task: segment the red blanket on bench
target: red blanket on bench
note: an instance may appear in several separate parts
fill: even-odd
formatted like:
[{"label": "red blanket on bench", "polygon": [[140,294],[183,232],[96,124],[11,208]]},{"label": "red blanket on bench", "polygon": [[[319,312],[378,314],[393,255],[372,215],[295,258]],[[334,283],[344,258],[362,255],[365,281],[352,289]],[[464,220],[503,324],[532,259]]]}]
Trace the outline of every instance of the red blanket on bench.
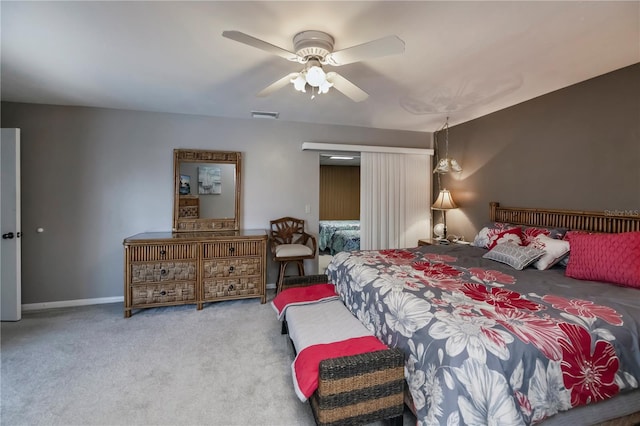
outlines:
[{"label": "red blanket on bench", "polygon": [[[298,354],[292,364],[292,372],[295,391],[299,398],[304,402],[313,394],[318,387],[319,379],[319,365],[322,360],[360,354],[387,349],[386,345],[379,341],[374,335],[349,338],[335,342],[312,345],[302,349]],[[298,287],[284,290],[277,295],[272,302],[272,306],[278,314],[278,319],[283,320],[288,307],[319,303],[339,299],[333,284],[315,284],[310,286]]]},{"label": "red blanket on bench", "polygon": [[363,336],[326,344],[312,345],[302,350],[296,357],[292,365],[292,370],[294,381],[294,386],[297,396],[304,402],[314,393],[318,386],[319,378],[319,365],[322,360],[360,354],[389,349],[374,336]]},{"label": "red blanket on bench", "polygon": [[286,309],[291,306],[310,304],[339,299],[339,297],[336,293],[334,284],[315,284],[308,286],[291,288],[284,290],[277,295],[271,303],[278,316],[279,321],[283,319],[286,313]]}]

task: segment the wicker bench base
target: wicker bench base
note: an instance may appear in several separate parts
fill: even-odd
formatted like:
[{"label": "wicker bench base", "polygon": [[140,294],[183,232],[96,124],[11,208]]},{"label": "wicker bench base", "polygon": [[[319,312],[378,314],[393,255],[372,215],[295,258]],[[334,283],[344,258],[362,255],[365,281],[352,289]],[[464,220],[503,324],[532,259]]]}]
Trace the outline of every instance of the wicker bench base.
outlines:
[{"label": "wicker bench base", "polygon": [[[316,423],[323,426],[336,425],[360,425],[380,420],[389,419],[398,426],[402,425],[404,406],[404,354],[398,349],[389,349],[368,353],[324,360],[319,363],[319,387],[309,400]],[[294,277],[285,279],[285,285],[311,285],[315,283],[327,282],[325,275],[306,277]],[[286,322],[283,326],[283,333],[287,331]],[[295,352],[295,343],[291,342]],[[354,316],[353,321],[359,321]]]},{"label": "wicker bench base", "polygon": [[394,424],[401,425],[404,408],[404,356],[398,348],[381,351],[346,357],[330,359],[321,362],[319,370],[319,387],[309,400],[317,425],[359,425],[390,418]]}]

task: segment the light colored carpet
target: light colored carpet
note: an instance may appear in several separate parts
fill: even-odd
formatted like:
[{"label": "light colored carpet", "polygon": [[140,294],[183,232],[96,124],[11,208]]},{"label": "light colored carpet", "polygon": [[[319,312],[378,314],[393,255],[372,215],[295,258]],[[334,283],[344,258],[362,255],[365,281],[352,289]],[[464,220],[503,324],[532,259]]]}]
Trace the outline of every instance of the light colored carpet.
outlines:
[{"label": "light colored carpet", "polygon": [[[50,310],[24,313],[22,321],[1,323],[1,387],[0,424],[7,425],[314,425],[309,404],[299,402],[293,390],[290,366],[293,358],[287,337],[280,334],[280,325],[270,304],[261,305],[258,299],[209,303],[199,312],[193,305],[137,311],[130,319],[124,319],[122,303]],[[407,413],[404,424],[415,424],[415,419]]]}]

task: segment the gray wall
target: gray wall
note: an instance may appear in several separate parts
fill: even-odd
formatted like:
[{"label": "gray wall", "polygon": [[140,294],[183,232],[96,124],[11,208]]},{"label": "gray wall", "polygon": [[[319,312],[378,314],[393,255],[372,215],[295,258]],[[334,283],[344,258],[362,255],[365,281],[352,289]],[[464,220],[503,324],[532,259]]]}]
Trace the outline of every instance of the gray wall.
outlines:
[{"label": "gray wall", "polygon": [[[503,206],[588,210],[594,211],[613,210],[640,210],[640,63],[563,89],[515,106],[451,128],[449,134],[449,154],[461,163],[464,171],[457,177],[445,176],[442,181],[460,208],[446,213],[449,234],[462,234],[469,240],[488,219],[489,201],[499,201]],[[437,193],[437,179],[434,179],[434,197]]]},{"label": "gray wall", "polygon": [[[68,107],[2,102],[1,126],[22,128],[22,226],[23,236],[22,298],[23,304],[118,296],[123,295],[123,238],[140,232],[172,230],[173,148],[186,148],[238,151],[243,153],[242,227],[267,229],[271,219],[289,215],[307,219],[308,230],[317,234],[319,187],[319,154],[300,150],[303,141],[431,148],[431,134],[324,125],[287,123],[282,121],[246,120],[76,107]],[[268,282],[274,283],[277,269],[270,264]],[[306,265],[309,274],[316,271],[317,263],[311,261]],[[311,205],[311,214],[305,214],[305,204]],[[38,227],[44,228],[44,233],[35,233]]]}]

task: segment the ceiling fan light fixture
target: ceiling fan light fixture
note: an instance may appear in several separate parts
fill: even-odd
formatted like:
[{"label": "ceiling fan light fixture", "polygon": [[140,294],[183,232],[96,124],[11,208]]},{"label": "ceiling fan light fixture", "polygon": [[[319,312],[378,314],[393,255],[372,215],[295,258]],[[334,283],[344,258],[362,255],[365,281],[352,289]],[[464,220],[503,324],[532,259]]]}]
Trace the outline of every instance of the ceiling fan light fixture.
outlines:
[{"label": "ceiling fan light fixture", "polygon": [[304,72],[302,72],[297,75],[297,77],[290,80],[291,82],[294,86],[295,90],[305,93],[306,93],[305,87],[307,82],[304,76]]},{"label": "ceiling fan light fixture", "polygon": [[339,50],[334,51],[334,38],[326,32],[314,30],[308,30],[297,33],[293,38],[294,52],[288,50],[239,31],[223,31],[222,36],[227,38],[278,56],[284,59],[306,65],[304,70],[287,74],[257,93],[256,96],[263,97],[292,83],[297,91],[307,93],[307,83],[311,89],[313,99],[316,93],[327,93],[331,87],[355,102],[362,102],[369,96],[366,92],[342,76],[332,71],[327,73],[322,69],[322,65],[340,66],[362,61],[368,59],[404,53],[404,42],[396,36],[389,36]]},{"label": "ceiling fan light fixture", "polygon": [[306,74],[306,80],[310,85],[315,87],[319,87],[326,82],[326,74],[323,69],[319,66],[313,65],[307,69]]},{"label": "ceiling fan light fixture", "polygon": [[317,59],[310,59],[305,69],[289,80],[294,86],[295,90],[306,93],[306,85],[310,86],[312,90],[317,88],[317,93],[322,94],[328,93],[329,89],[335,84],[328,78],[328,74],[322,69],[322,66]]},{"label": "ceiling fan light fixture", "polygon": [[328,93],[329,89],[329,88],[333,87],[333,83],[327,79],[323,82],[322,82],[318,89],[319,93],[323,94]]}]

